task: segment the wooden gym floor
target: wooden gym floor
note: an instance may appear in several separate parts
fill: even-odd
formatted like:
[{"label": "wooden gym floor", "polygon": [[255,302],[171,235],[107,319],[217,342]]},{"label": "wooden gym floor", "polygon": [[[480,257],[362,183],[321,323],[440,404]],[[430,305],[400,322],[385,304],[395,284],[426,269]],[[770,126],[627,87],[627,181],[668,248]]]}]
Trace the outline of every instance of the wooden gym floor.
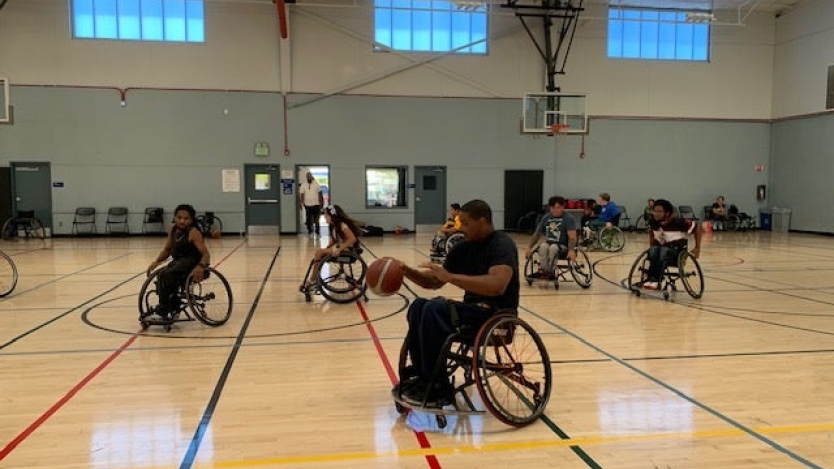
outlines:
[{"label": "wooden gym floor", "polygon": [[[413,293],[344,305],[328,303],[319,296],[307,304],[297,289],[317,239],[304,236],[209,239],[213,262],[231,282],[235,298],[234,314],[226,325],[214,329],[195,322],[181,323],[167,333],[156,327],[142,332],[137,321],[137,296],[146,267],[164,244],[161,238],[95,238],[0,243],[16,262],[21,277],[14,294],[0,301],[0,468],[545,468],[834,468],[834,237],[750,231],[706,236],[701,260],[707,287],[702,300],[693,300],[680,291],[670,301],[631,295],[619,285],[645,243],[646,234],[630,234],[624,253],[590,253],[597,275],[588,291],[564,282],[558,292],[546,283],[522,284],[521,315],[545,338],[556,381],[545,418],[523,429],[509,428],[490,415],[454,418],[443,432],[427,414],[398,415],[390,399],[398,351],[406,330],[405,309]],[[392,255],[414,264],[427,261],[429,234],[368,238],[365,259]],[[454,287],[429,293],[414,287],[416,294],[460,297]],[[517,237],[522,250],[527,237]]]}]

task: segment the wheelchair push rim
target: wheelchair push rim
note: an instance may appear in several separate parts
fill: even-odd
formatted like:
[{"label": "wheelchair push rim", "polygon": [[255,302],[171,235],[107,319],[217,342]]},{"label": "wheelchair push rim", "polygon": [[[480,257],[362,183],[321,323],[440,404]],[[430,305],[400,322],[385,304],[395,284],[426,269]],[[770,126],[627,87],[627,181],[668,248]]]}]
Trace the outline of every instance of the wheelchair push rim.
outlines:
[{"label": "wheelchair push rim", "polygon": [[343,252],[336,256],[328,255],[323,258],[318,272],[318,283],[320,292],[326,299],[338,303],[350,303],[364,295],[366,288],[364,279],[367,271],[367,265],[360,255],[350,252]]},{"label": "wheelchair push rim", "polygon": [[586,252],[579,249],[575,249],[576,256],[576,260],[568,260],[571,275],[576,283],[583,288],[589,288],[591,285],[593,277],[593,269]]},{"label": "wheelchair push rim", "polygon": [[226,278],[212,267],[207,267],[205,278],[200,282],[195,282],[190,274],[186,283],[186,297],[189,309],[200,322],[209,326],[219,326],[227,322],[233,309],[233,297],[231,289]]},{"label": "wheelchair push rim", "polygon": [[627,286],[630,291],[638,295],[640,294],[642,285],[648,277],[649,265],[650,267],[648,256],[649,251],[645,250],[637,258],[630,269],[627,281],[628,285]]},{"label": "wheelchair push rim", "polygon": [[679,254],[678,264],[679,276],[688,294],[695,299],[700,299],[704,291],[704,282],[702,270],[696,258],[688,251],[684,251]]}]

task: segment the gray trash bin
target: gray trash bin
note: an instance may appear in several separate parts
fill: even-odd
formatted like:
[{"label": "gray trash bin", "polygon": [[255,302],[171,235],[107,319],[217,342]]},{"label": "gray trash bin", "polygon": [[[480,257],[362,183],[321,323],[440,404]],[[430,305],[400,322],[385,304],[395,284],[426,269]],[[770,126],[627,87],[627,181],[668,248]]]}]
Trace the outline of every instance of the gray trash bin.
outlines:
[{"label": "gray trash bin", "polygon": [[771,208],[772,226],[772,231],[779,232],[788,232],[790,229],[791,209],[776,207]]}]

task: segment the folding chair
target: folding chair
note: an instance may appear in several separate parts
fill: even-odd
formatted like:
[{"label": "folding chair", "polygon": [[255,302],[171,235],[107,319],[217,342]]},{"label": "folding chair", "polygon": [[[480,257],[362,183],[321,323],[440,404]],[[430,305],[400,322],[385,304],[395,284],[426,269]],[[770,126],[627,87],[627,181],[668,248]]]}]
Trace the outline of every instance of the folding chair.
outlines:
[{"label": "folding chair", "polygon": [[[142,230],[143,234],[158,233],[165,233],[164,214],[164,210],[160,207],[148,207],[145,209]],[[159,228],[152,231],[149,228]]]},{"label": "folding chair", "polygon": [[78,235],[87,234],[95,234],[97,231],[95,216],[96,216],[96,209],[92,207],[80,207],[76,209],[72,227],[72,234]]},{"label": "folding chair", "polygon": [[106,232],[110,234],[122,234],[126,235],[129,234],[128,213],[127,207],[110,207],[108,210],[105,228]]}]

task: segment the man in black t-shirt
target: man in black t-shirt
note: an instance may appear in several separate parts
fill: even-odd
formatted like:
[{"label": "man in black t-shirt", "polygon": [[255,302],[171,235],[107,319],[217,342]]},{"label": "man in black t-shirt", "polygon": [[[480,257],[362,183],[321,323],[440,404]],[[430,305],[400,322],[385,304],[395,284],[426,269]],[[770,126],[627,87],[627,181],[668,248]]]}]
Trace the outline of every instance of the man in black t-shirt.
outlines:
[{"label": "man in black t-shirt", "polygon": [[[490,205],[481,200],[474,200],[462,205],[460,212],[461,229],[465,239],[448,253],[443,265],[427,263],[420,270],[402,264],[405,277],[424,288],[438,289],[448,283],[464,290],[463,302],[454,305],[460,323],[478,327],[499,310],[517,310],[520,290],[518,251],[515,243],[506,233],[494,230]],[[445,376],[433,377],[435,366],[443,350],[444,341],[456,330],[451,316],[449,301],[443,298],[418,298],[410,305],[407,316],[409,327],[407,344],[413,366],[406,377],[401,375],[399,389],[403,397],[418,404],[425,398],[427,403],[441,405],[451,397],[451,386]]]},{"label": "man in black t-shirt", "polygon": [[657,199],[653,207],[653,217],[649,222],[649,241],[650,245],[648,257],[650,264],[647,281],[641,286],[646,289],[658,289],[659,285],[668,262],[678,257],[681,251],[686,250],[688,245],[687,238],[689,234],[694,234],[696,244],[691,253],[696,259],[700,255],[701,231],[696,221],[677,217],[674,214],[674,207],[668,200]]}]

